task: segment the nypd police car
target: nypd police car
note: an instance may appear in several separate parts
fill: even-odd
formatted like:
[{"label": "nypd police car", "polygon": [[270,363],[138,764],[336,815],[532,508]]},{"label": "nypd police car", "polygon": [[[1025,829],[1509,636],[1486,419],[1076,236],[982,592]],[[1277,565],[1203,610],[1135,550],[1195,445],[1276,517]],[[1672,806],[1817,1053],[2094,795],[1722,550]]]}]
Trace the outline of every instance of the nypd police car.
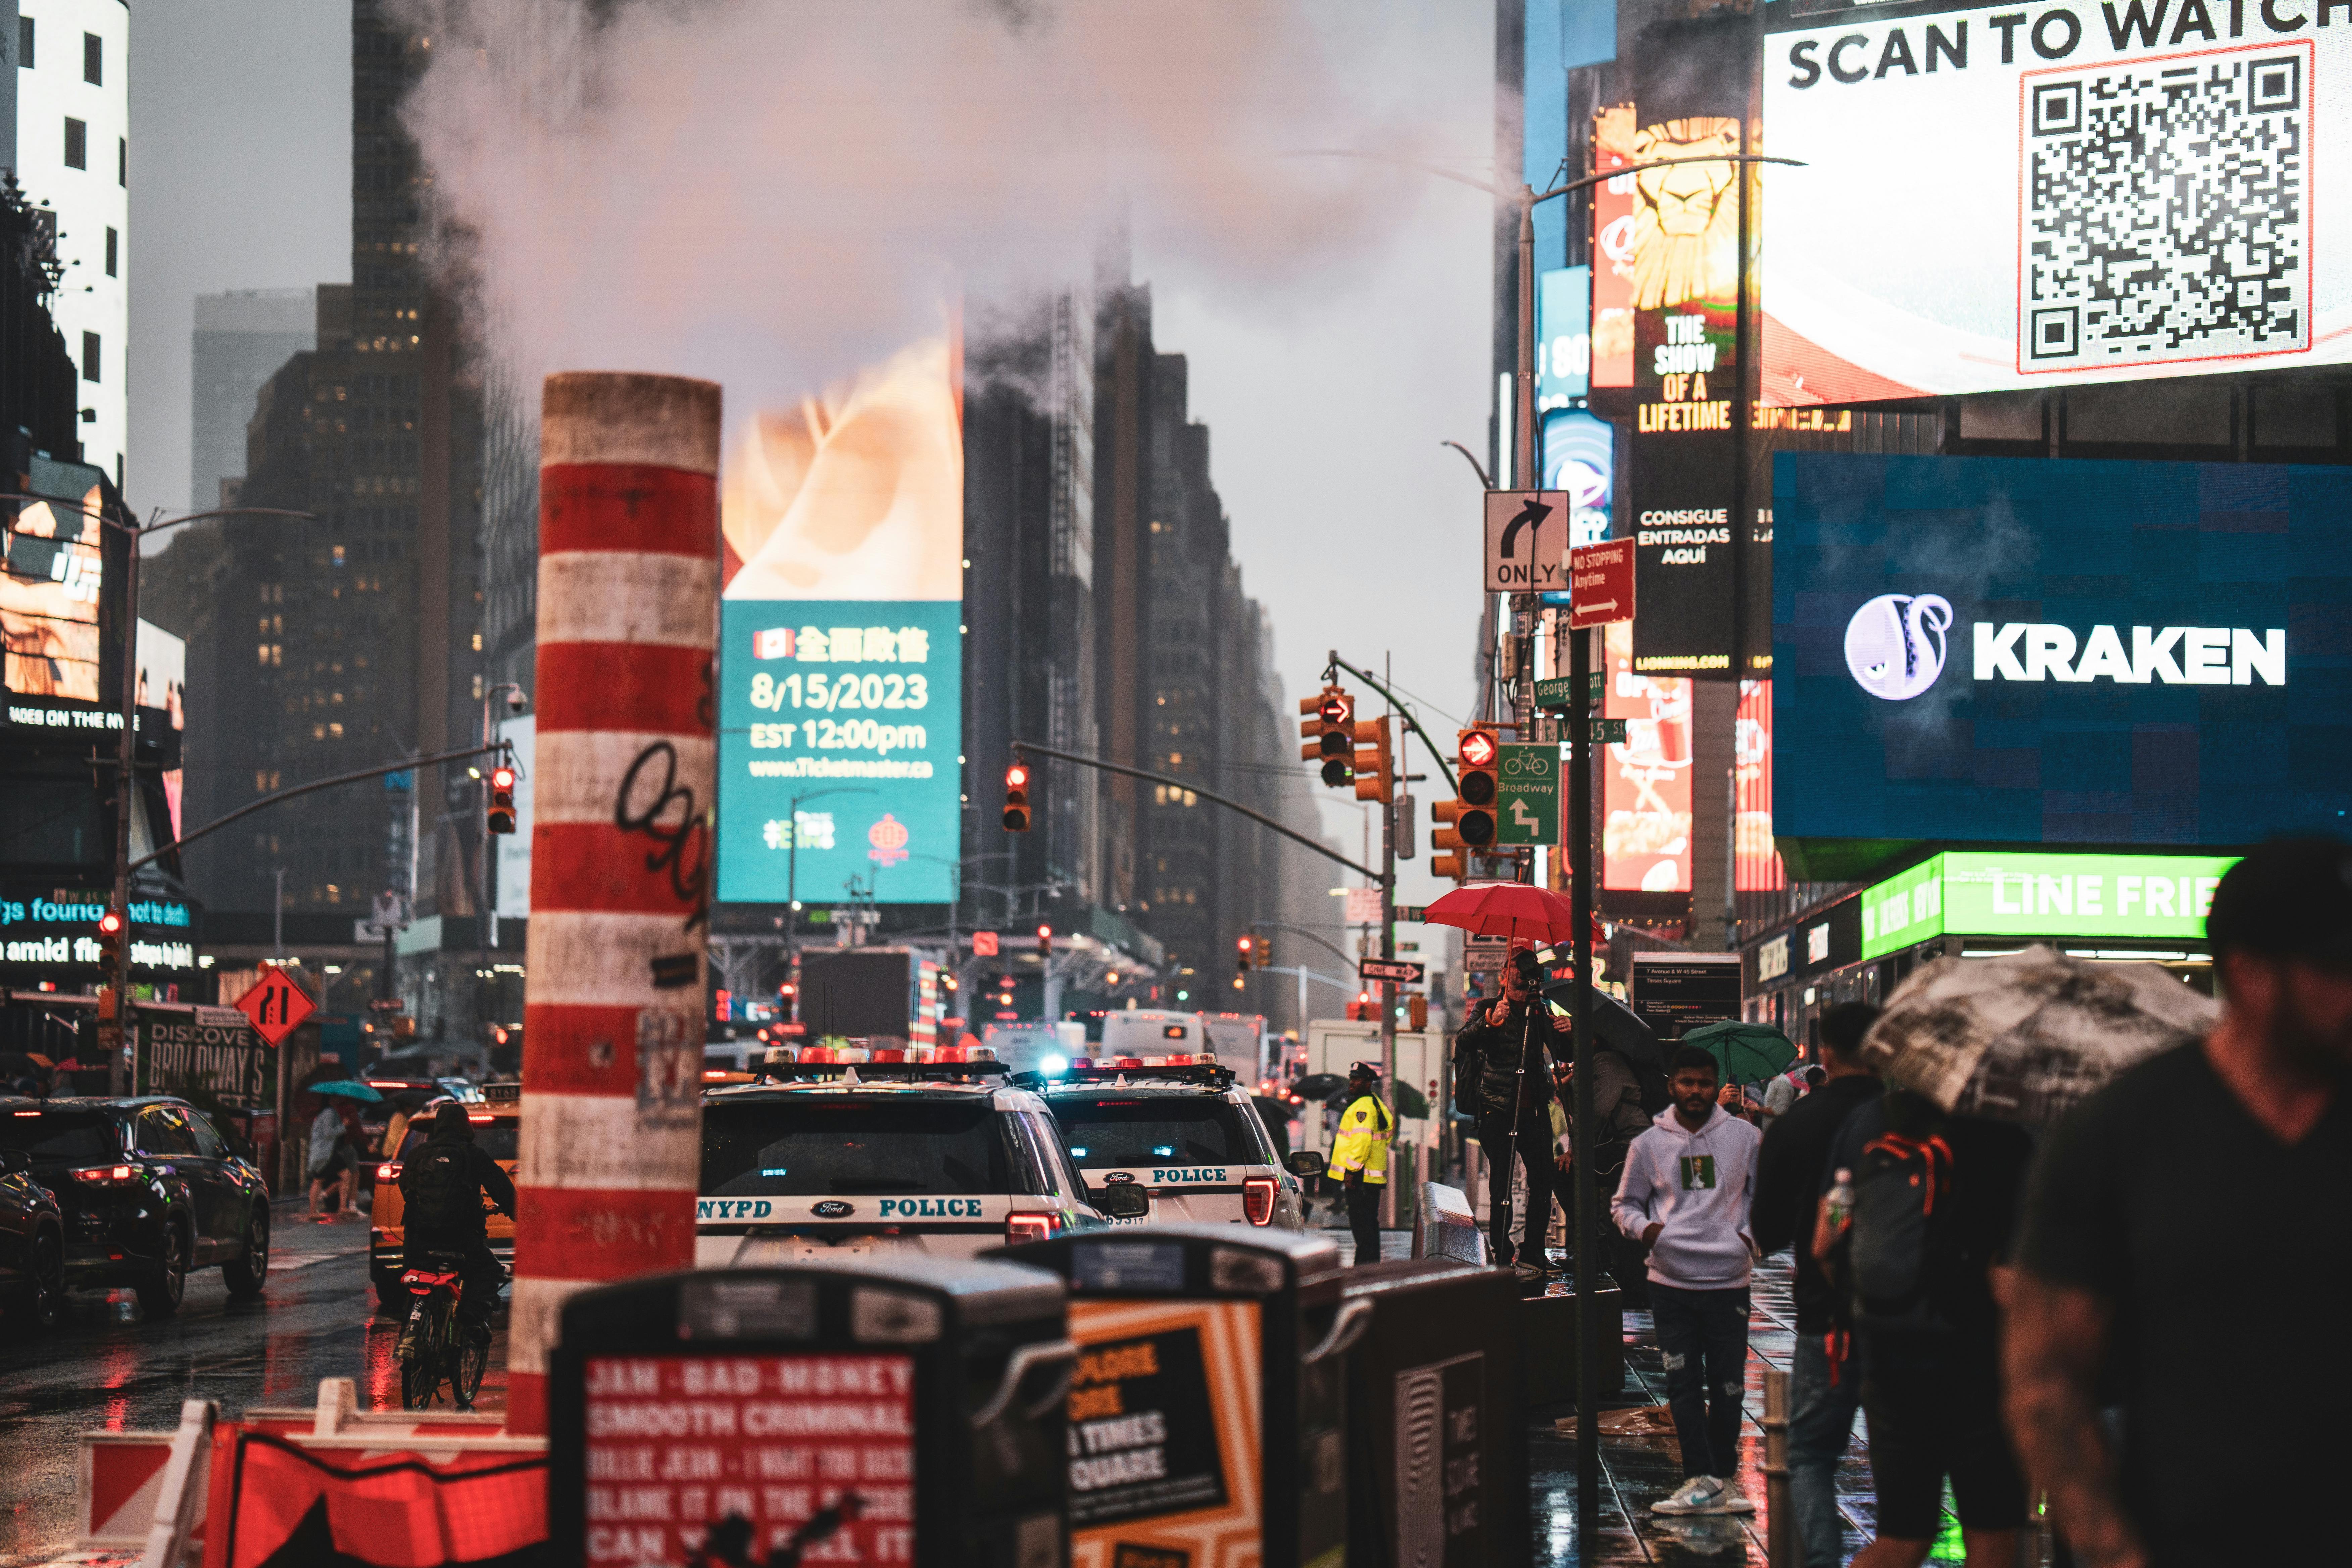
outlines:
[{"label": "nypd police car", "polygon": [[1150,1211],[1131,1223],[1228,1222],[1301,1231],[1305,1225],[1305,1201],[1297,1177],[1286,1168],[1261,1118],[1230,1069],[1212,1063],[1150,1058],[1117,1058],[1074,1064],[1042,1085],[1041,1092],[1062,1132],[1065,1148],[1092,1193],[1103,1196],[1124,1188],[1147,1194]]},{"label": "nypd police car", "polygon": [[[698,1267],[746,1267],[880,1251],[968,1258],[992,1247],[1105,1226],[1108,1219],[1088,1198],[1038,1094],[1011,1085],[1003,1063],[785,1063],[765,1066],[756,1081],[711,1088],[704,1095],[701,1180],[697,1207]],[[1127,1199],[1111,1205],[1140,1212],[1142,1205]]]}]

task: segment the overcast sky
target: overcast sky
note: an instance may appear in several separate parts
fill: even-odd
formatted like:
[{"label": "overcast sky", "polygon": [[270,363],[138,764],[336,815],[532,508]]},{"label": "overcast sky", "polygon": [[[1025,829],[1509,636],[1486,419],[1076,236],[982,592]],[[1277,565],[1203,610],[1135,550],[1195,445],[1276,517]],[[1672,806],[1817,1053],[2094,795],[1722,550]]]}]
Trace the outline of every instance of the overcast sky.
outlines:
[{"label": "overcast sky", "polygon": [[[1488,205],[1480,192],[1401,170],[1394,179],[1394,232],[1311,293],[1270,301],[1138,255],[1137,273],[1154,283],[1160,347],[1190,356],[1192,414],[1212,428],[1212,460],[1246,588],[1273,616],[1280,668],[1293,696],[1316,690],[1327,649],[1376,670],[1386,658],[1443,744],[1470,704],[1478,492],[1467,465],[1439,443],[1451,437],[1484,453],[1488,403]],[[349,8],[339,0],[173,0],[132,12],[131,502],[177,508],[188,493],[192,302],[198,294],[349,279]],[[1367,9],[1415,32],[1411,47],[1381,58],[1410,62],[1412,79],[1366,85],[1378,97],[1411,96],[1445,141],[1420,153],[1484,178],[1492,134],[1491,6],[1465,5]],[[1298,788],[1324,801],[1327,824],[1350,850],[1361,847],[1360,810],[1310,784],[1302,763]],[[1426,848],[1399,896],[1417,902],[1437,889],[1420,875]]]}]

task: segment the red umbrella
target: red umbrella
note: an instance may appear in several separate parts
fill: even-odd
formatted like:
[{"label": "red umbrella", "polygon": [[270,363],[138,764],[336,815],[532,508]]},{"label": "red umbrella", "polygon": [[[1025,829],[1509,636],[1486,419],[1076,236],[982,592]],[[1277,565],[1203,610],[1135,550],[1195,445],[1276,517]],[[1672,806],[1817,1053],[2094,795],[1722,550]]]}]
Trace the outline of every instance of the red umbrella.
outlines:
[{"label": "red umbrella", "polygon": [[[1471,884],[1448,892],[1425,909],[1424,921],[1456,926],[1473,934],[1523,939],[1539,946],[1571,941],[1574,932],[1573,911],[1570,900],[1547,889],[1515,881]],[[1595,942],[1599,942],[1596,919]]]}]

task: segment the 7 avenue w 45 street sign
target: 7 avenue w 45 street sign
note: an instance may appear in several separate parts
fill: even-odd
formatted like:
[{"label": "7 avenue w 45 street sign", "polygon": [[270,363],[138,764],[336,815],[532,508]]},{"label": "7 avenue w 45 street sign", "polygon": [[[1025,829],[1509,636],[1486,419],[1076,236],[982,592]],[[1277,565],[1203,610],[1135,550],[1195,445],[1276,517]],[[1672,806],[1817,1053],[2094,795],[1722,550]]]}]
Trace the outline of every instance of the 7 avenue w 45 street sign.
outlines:
[{"label": "7 avenue w 45 street sign", "polygon": [[1570,510],[1569,494],[1558,491],[1488,490],[1486,497],[1482,585],[1487,593],[1559,592],[1565,586]]}]

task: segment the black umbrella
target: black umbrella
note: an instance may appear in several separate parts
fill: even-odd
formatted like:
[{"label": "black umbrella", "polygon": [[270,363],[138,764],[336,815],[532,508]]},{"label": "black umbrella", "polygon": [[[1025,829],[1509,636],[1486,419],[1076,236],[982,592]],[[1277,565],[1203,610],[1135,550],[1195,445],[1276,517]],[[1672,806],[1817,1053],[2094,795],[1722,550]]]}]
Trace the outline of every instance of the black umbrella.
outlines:
[{"label": "black umbrella", "polygon": [[1294,1092],[1306,1100],[1324,1100],[1344,1090],[1349,1080],[1342,1075],[1326,1072],[1302,1077],[1293,1085]]},{"label": "black umbrella", "polygon": [[[1663,1073],[1665,1069],[1665,1050],[1650,1026],[1622,1003],[1611,994],[1597,989],[1592,992],[1591,1015],[1598,1045],[1621,1052],[1632,1064]],[[1553,982],[1542,988],[1545,999],[1568,1006],[1575,983],[1570,979]]]}]

